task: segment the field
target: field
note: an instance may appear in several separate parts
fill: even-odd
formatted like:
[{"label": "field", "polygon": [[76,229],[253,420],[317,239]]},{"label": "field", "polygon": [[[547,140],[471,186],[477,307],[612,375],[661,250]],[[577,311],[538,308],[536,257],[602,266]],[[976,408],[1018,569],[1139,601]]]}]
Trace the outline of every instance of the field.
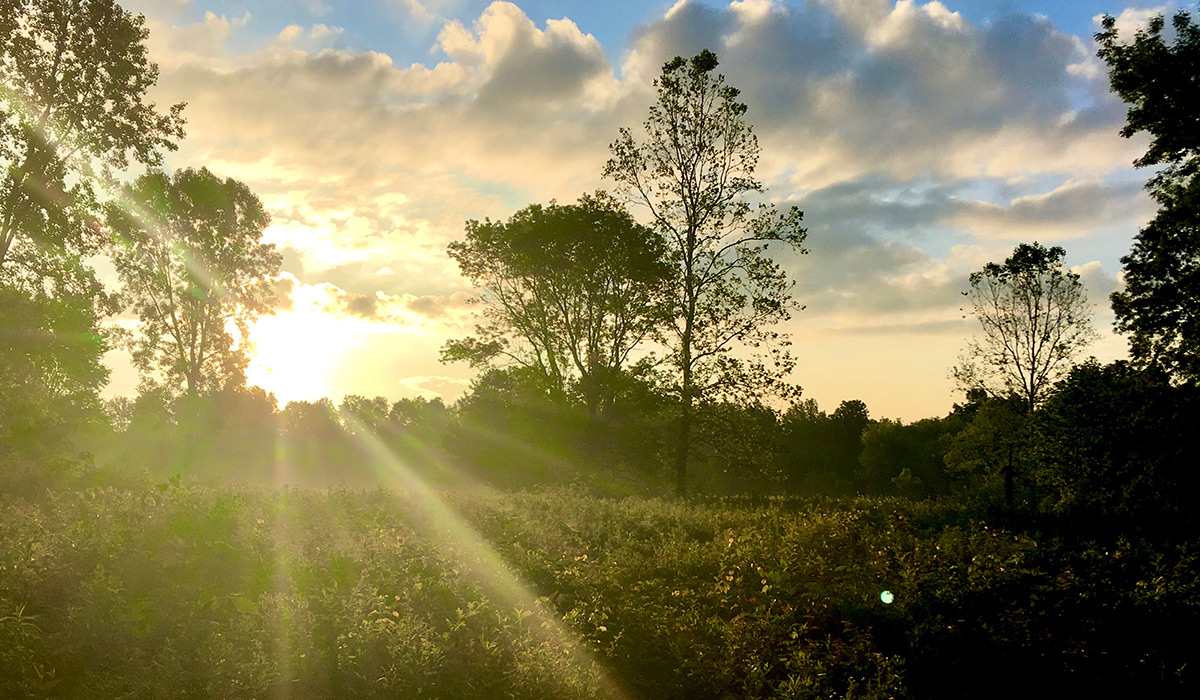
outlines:
[{"label": "field", "polygon": [[166,484],[138,489],[96,489],[3,503],[0,530],[0,696],[65,698],[504,698],[899,697],[1104,696],[1181,697],[1196,687],[1194,631],[1200,616],[1194,544],[1056,534],[1054,523],[997,523],[947,505],[880,499],[834,501],[598,499],[563,491],[443,496],[433,492],[231,491]]}]

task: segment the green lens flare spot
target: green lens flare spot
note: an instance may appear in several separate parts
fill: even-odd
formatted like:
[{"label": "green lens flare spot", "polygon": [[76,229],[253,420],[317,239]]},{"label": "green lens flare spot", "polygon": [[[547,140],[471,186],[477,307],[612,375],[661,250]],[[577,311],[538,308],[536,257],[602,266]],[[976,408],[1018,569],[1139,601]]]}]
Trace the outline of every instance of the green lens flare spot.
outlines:
[{"label": "green lens flare spot", "polygon": [[891,604],[894,599],[893,595],[889,590],[885,590],[880,593],[880,600],[885,604]]}]

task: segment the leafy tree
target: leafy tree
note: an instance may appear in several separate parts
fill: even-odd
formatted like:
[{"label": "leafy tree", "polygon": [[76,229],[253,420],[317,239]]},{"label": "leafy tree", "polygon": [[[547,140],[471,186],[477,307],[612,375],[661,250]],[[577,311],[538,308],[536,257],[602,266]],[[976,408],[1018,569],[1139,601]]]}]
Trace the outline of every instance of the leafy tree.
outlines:
[{"label": "leafy tree", "polygon": [[1159,368],[1139,369],[1121,361],[1103,366],[1093,360],[1074,368],[1067,378],[1057,384],[1038,416],[1039,440],[1037,459],[1044,504],[1049,510],[1104,523],[1158,529],[1186,537],[1189,532],[1178,532],[1178,526],[1197,524],[1193,499],[1200,484],[1200,474],[1195,467],[1199,456],[1196,439],[1180,426],[1195,425],[1200,413],[1200,390],[1194,385],[1173,385]]},{"label": "leafy tree", "polygon": [[231,179],[222,180],[204,168],[179,171],[173,177],[158,171],[143,175],[125,190],[126,207],[112,209],[108,220],[118,242],[113,251],[114,264],[123,283],[121,295],[131,303],[142,324],[130,344],[134,363],[146,382],[163,381],[173,392],[181,388],[192,396],[244,383],[250,321],[270,310],[273,280],[278,274],[281,258],[273,246],[260,242],[269,218],[258,198],[242,183]]},{"label": "leafy tree", "polygon": [[146,59],[144,23],[107,0],[0,0],[0,383],[0,466],[22,462],[32,473],[71,454],[83,429],[100,417],[97,392],[108,376],[100,360],[107,343],[98,318],[114,310],[85,258],[98,250],[100,228],[94,224],[99,183],[131,161],[153,163],[183,135],[179,104],[163,116],[144,97],[157,78],[157,68]]},{"label": "leafy tree", "polygon": [[1133,163],[1138,167],[1160,167],[1159,171],[1147,186],[1160,207],[1157,216],[1137,234],[1132,251],[1121,260],[1125,268],[1125,289],[1111,295],[1118,330],[1129,335],[1131,356],[1138,364],[1159,366],[1178,379],[1193,380],[1200,378],[1200,168],[1200,28],[1185,11],[1178,12],[1173,19],[1176,38],[1170,45],[1163,38],[1164,20],[1161,15],[1152,19],[1147,28],[1136,33],[1132,43],[1121,43],[1113,18],[1106,15],[1096,39],[1100,45],[1098,55],[1108,64],[1112,89],[1130,106],[1122,137],[1146,131],[1152,139],[1148,151]]},{"label": "leafy tree", "polygon": [[996,396],[1017,394],[1030,412],[1037,408],[1050,385],[1070,368],[1072,360],[1093,338],[1085,290],[1077,274],[1063,268],[1064,249],[1058,246],[1047,248],[1036,243],[1019,245],[1003,264],[990,263],[970,275],[970,291],[962,293],[971,301],[971,312],[980,322],[982,335],[972,339],[953,374],[964,389],[981,388]]},{"label": "leafy tree", "polygon": [[145,97],[157,79],[157,66],[146,57],[144,18],[129,14],[111,0],[0,0],[0,165],[3,169],[0,197],[0,269],[11,263],[34,265],[39,256],[93,251],[96,243],[89,215],[95,213],[96,181],[128,166],[130,160],[149,165],[161,163],[161,150],[174,150],[173,140],[183,138],[181,103],[162,114]]},{"label": "leafy tree", "polygon": [[530,369],[551,395],[562,399],[573,386],[593,416],[612,399],[613,382],[637,345],[651,337],[660,322],[655,312],[668,270],[663,243],[649,230],[637,224],[620,203],[603,193],[582,196],[576,204],[531,205],[513,215],[507,222],[467,221],[465,240],[450,243],[449,251],[466,277],[483,290],[475,300],[483,306],[483,323],[476,326],[476,335],[448,342],[442,353],[443,361],[466,360],[477,366],[506,362]]},{"label": "leafy tree", "polygon": [[[800,225],[802,213],[794,207],[782,214],[769,204],[753,205],[747,197],[765,191],[753,175],[760,152],[757,140],[745,118],[747,107],[716,70],[719,59],[708,49],[689,59],[677,57],[666,63],[655,85],[658,97],[644,124],[645,138],[639,142],[628,128],[622,128],[603,172],[629,201],[646,207],[654,229],[664,238],[676,267],[673,293],[666,303],[672,322],[667,339],[678,374],[680,415],[675,462],[676,490],[683,492],[692,435],[693,407],[697,402],[720,397],[752,397],[783,386],[782,380],[794,365],[784,336],[773,330],[777,323],[788,319],[795,304],[788,293],[792,284],[767,251],[774,242],[800,252],[806,232]],[[734,350],[749,347],[752,357]]]},{"label": "leafy tree", "polygon": [[348,434],[362,438],[368,435],[377,437],[385,432],[390,409],[388,401],[385,397],[379,396],[369,398],[359,395],[346,395],[338,409],[338,413]]}]

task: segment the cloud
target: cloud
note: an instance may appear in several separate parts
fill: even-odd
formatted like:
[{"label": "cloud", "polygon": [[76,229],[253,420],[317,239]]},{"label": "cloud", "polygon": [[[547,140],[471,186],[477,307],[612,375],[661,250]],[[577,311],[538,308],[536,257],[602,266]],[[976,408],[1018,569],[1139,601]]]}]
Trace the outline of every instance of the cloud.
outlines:
[{"label": "cloud", "polygon": [[[151,55],[163,68],[155,99],[162,105],[186,100],[189,137],[168,161],[175,167],[202,165],[247,182],[273,214],[266,239],[284,249],[293,282],[279,302],[314,308],[386,335],[412,333],[436,348],[439,334],[469,326],[468,286],[444,251],[469,219],[503,219],[530,202],[566,201],[605,185],[598,176],[619,127],[638,129],[654,96],[652,82],[668,58],[716,50],[729,84],[739,88],[763,150],[758,172],[773,200],[805,209],[811,255],[780,260],[797,279],[796,296],[809,307],[792,324],[848,336],[952,333],[967,273],[990,260],[1003,259],[1018,240],[1069,240],[1110,270],[1151,208],[1128,172],[1145,141],[1119,138],[1125,107],[1111,94],[1089,39],[1065,34],[1045,18],[1009,13],[977,26],[943,3],[881,0],[815,0],[794,6],[768,0],[738,0],[722,7],[682,0],[634,30],[615,66],[595,36],[566,17],[539,24],[510,2],[493,2],[473,18],[444,22],[423,63],[401,64],[388,52],[347,47],[345,32],[327,23],[267,28],[251,13],[186,22],[171,12],[150,12]],[[395,0],[412,17],[446,15],[440,3]]]},{"label": "cloud", "polygon": [[378,310],[378,298],[374,296],[349,294],[343,299],[346,312],[359,317],[368,318],[375,318]]},{"label": "cloud", "polygon": [[[1160,15],[1167,16],[1171,15],[1171,3],[1165,3],[1154,7],[1144,8],[1126,7],[1116,17],[1115,27],[1118,32],[1118,36],[1127,42],[1131,42],[1136,32],[1145,29],[1153,17]],[[1101,21],[1104,15],[1100,14],[1093,17],[1093,22],[1098,31],[1101,27]]]},{"label": "cloud", "polygon": [[1147,219],[1153,215],[1154,208],[1141,183],[1127,181],[1113,186],[1091,181],[1069,181],[1049,192],[1018,197],[1004,204],[976,201],[959,201],[956,210],[947,213],[942,220],[947,224],[960,227],[978,236],[989,238],[1055,241],[1085,237],[1102,227],[1110,226],[1113,221]]},{"label": "cloud", "polygon": [[406,377],[400,380],[399,385],[403,393],[409,396],[420,397],[428,399],[441,398],[448,401],[452,401],[465,392],[471,385],[471,380],[465,378],[442,375],[422,375]]},{"label": "cloud", "polygon": [[275,303],[273,308],[278,311],[288,311],[294,309],[294,292],[299,280],[293,275],[285,272],[276,283],[275,288]]}]

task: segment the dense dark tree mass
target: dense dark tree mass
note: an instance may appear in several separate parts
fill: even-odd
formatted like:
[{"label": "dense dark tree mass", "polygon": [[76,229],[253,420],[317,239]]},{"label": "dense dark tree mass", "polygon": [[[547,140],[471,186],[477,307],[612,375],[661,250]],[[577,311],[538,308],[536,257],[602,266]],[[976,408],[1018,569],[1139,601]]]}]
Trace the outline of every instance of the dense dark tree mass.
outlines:
[{"label": "dense dark tree mass", "polygon": [[570,392],[578,395],[593,417],[611,402],[638,346],[655,337],[662,318],[661,304],[669,274],[665,245],[648,229],[636,223],[623,206],[604,193],[583,196],[576,205],[528,206],[505,222],[467,222],[467,239],[450,244],[449,252],[468,279],[481,288],[484,322],[477,327],[475,336],[449,342],[442,352],[445,360],[469,360],[473,365],[512,364],[526,369],[541,382],[550,395],[564,401]]},{"label": "dense dark tree mass", "polygon": [[[759,150],[737,90],[725,84],[712,51],[665,64],[643,136],[622,129],[604,171],[622,199],[598,192],[571,204],[528,205],[504,221],[472,221],[448,252],[479,291],[476,332],[443,347],[444,359],[469,361],[480,373],[459,401],[358,395],[287,403],[245,382],[249,322],[270,310],[281,257],[262,241],[266,209],[245,185],[199,167],[162,171],[161,154],[183,136],[178,105],[162,113],[144,99],[158,72],[146,58],[144,21],[103,0],[0,0],[0,634],[0,697],[444,698],[786,697],[790,698],[1195,697],[1198,676],[1197,447],[1188,429],[1200,418],[1197,341],[1200,30],[1180,12],[1169,44],[1161,17],[1125,44],[1108,17],[1098,40],[1116,92],[1131,105],[1126,135],[1149,131],[1153,144],[1138,165],[1161,168],[1149,185],[1161,208],[1125,258],[1127,287],[1112,298],[1120,329],[1130,335],[1132,362],[1072,364],[1091,334],[1081,281],[1064,266],[1066,250],[1027,243],[971,275],[969,296],[982,333],[957,371],[966,394],[948,415],[905,423],[875,416],[862,400],[845,400],[829,413],[785,383],[794,365],[777,325],[797,308],[777,255],[802,252],[801,214],[764,205],[754,172]],[[126,309],[124,341],[143,377],[138,396],[101,401],[102,353],[116,343],[101,321]],[[124,286],[106,291],[85,261],[106,254]]]},{"label": "dense dark tree mass", "polygon": [[1129,334],[1131,356],[1138,364],[1159,366],[1175,378],[1192,381],[1200,378],[1200,67],[1200,29],[1187,12],[1180,12],[1173,17],[1174,41],[1169,44],[1164,37],[1164,19],[1159,15],[1129,43],[1122,42],[1112,17],[1103,18],[1104,31],[1096,35],[1100,57],[1109,65],[1112,89],[1130,105],[1123,137],[1145,132],[1152,138],[1148,151],[1134,163],[1138,166],[1159,168],[1147,187],[1159,205],[1158,215],[1139,232],[1131,252],[1121,260],[1125,267],[1125,288],[1111,297],[1119,331]]}]

